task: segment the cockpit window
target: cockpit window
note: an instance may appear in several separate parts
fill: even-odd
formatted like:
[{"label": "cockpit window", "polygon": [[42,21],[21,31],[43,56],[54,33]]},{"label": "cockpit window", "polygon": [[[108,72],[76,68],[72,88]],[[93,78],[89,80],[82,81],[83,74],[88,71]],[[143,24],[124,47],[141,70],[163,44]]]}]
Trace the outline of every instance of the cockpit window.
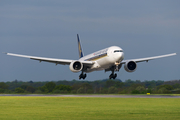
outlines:
[{"label": "cockpit window", "polygon": [[123,52],[123,50],[115,50],[114,53],[119,52]]}]

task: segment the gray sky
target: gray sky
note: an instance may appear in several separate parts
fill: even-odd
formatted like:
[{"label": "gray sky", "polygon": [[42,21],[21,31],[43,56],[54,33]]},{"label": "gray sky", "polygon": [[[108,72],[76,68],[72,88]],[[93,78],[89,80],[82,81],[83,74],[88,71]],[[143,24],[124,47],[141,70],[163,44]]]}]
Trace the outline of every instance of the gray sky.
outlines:
[{"label": "gray sky", "polygon": [[[46,57],[66,59],[78,59],[78,52],[76,36],[77,32],[80,36],[81,42],[83,49],[85,55],[113,45],[120,46],[124,51],[125,55],[125,59],[149,57],[177,52],[177,56],[154,60],[147,62],[139,63],[136,71],[132,73],[126,72],[122,66],[117,78],[124,80],[128,79],[137,80],[169,80],[180,79],[180,58],[179,54],[180,48],[180,0],[153,0],[149,1],[141,0],[92,0],[60,0],[30,0],[23,1],[25,0],[4,0],[0,2],[0,52],[9,52],[28,55]],[[0,81],[11,81],[16,80],[31,81],[29,80],[38,81],[67,80],[78,79],[79,73],[73,73],[69,70],[69,66],[59,65],[55,66],[55,64],[35,61],[30,59],[7,56],[4,54],[0,54]],[[88,73],[86,80],[95,80],[108,78],[110,72],[99,71],[97,72]]]}]

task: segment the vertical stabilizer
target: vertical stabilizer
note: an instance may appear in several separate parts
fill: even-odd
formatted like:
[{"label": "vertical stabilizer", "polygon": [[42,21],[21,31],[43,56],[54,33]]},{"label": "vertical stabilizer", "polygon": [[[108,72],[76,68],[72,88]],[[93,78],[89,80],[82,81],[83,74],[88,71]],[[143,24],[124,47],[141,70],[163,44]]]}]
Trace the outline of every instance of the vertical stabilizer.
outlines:
[{"label": "vertical stabilizer", "polygon": [[77,36],[78,46],[79,58],[83,57],[82,47],[81,46],[80,41],[78,33]]}]

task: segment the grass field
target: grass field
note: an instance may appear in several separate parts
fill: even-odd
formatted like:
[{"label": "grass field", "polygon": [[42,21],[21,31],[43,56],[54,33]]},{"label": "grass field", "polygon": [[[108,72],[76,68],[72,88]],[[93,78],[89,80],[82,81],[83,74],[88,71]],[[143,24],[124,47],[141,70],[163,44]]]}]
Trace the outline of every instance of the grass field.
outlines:
[{"label": "grass field", "polygon": [[135,120],[144,119],[153,119],[160,120],[169,119],[171,120],[180,119],[180,99],[176,98],[99,98],[77,97],[16,97],[2,96],[0,99],[0,120],[7,120],[5,119],[14,120],[42,120],[46,119],[51,120],[64,120],[87,119],[91,120],[92,119],[113,119],[111,120],[118,119],[126,119],[124,120],[131,119]]}]

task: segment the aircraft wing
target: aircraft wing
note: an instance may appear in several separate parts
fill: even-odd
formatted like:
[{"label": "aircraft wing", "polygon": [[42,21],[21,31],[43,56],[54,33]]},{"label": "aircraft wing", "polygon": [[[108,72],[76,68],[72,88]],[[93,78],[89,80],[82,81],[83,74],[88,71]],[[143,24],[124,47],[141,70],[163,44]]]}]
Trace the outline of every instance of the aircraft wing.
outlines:
[{"label": "aircraft wing", "polygon": [[[18,54],[8,53],[4,53],[11,56],[21,57],[28,58],[33,60],[37,60],[41,62],[41,61],[53,63],[57,64],[68,65],[72,62],[74,61],[78,61],[77,60],[73,60],[63,59],[47,58],[43,57],[30,56]],[[82,64],[91,66],[92,64],[93,66],[94,62],[88,61],[82,61],[81,60]]]},{"label": "aircraft wing", "polygon": [[176,53],[171,53],[173,54],[168,54],[164,55],[151,57],[143,58],[136,59],[124,60],[120,63],[123,64],[124,64],[128,61],[133,61],[137,63],[140,62],[145,62],[143,61],[149,62],[147,61],[160,58],[172,56],[176,55]]}]

